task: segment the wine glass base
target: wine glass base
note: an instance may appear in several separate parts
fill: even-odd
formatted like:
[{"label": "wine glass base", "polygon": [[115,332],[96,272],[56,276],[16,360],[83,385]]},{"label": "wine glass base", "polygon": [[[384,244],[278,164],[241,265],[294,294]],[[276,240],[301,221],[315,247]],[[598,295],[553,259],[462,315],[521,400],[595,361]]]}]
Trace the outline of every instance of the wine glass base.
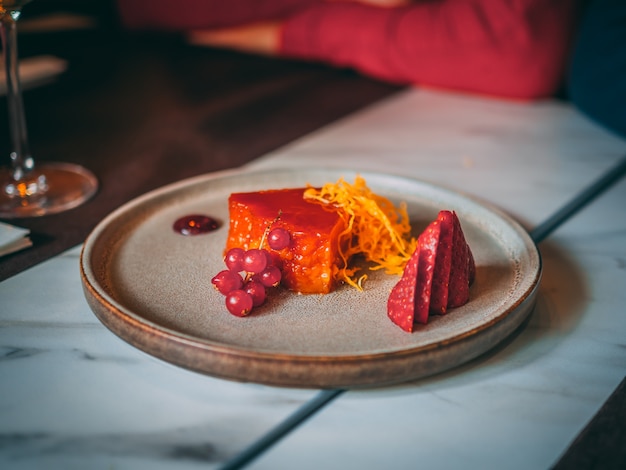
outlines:
[{"label": "wine glass base", "polygon": [[2,189],[0,189],[0,218],[8,219],[34,217],[57,213],[71,209],[80,205],[89,199],[97,192],[98,182],[95,176],[88,170],[78,165],[67,163],[40,163],[29,177],[34,179],[41,175],[45,176],[47,188],[44,192],[22,197],[18,195],[9,194],[4,190],[6,183],[11,180],[11,170],[4,168],[0,169],[0,182],[2,182]]}]

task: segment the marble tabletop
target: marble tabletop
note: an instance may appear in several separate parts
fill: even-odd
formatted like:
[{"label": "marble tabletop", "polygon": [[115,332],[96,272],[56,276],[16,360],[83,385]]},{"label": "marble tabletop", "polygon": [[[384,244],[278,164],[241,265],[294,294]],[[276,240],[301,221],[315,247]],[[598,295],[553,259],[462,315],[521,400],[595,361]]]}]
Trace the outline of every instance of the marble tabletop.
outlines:
[{"label": "marble tabletop", "polygon": [[[248,465],[252,469],[385,468],[548,468],[553,466],[626,375],[626,319],[624,315],[626,268],[626,182],[624,178],[567,221],[539,245],[544,271],[535,311],[521,329],[489,353],[449,372],[401,386],[344,392]],[[0,283],[0,468],[124,469],[219,468],[309,402],[320,391],[231,382],[183,370],[147,355],[120,340],[95,318],[83,297],[78,266],[80,245]],[[308,135],[251,163],[248,168],[332,166],[396,174],[427,180],[494,204],[532,230],[626,155],[626,141],[603,130],[564,102],[519,103],[411,88]]]}]

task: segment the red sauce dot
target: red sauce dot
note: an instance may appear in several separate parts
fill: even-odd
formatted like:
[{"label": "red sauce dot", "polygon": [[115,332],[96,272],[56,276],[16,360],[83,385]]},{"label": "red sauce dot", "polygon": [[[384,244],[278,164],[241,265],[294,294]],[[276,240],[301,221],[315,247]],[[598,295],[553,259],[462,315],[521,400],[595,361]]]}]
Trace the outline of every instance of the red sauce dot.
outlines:
[{"label": "red sauce dot", "polygon": [[186,236],[197,235],[207,233],[215,230],[219,228],[220,224],[216,219],[205,215],[194,214],[182,217],[176,220],[173,226],[174,231]]}]

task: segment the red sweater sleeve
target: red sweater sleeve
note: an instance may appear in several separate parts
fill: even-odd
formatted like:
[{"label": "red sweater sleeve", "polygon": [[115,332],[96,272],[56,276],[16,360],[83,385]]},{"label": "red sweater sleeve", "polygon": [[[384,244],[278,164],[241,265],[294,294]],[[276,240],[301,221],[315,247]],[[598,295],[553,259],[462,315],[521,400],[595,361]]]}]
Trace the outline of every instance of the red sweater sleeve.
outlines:
[{"label": "red sweater sleeve", "polygon": [[388,81],[409,84],[417,84],[520,99],[533,99],[552,95],[560,85],[564,74],[574,20],[573,0],[447,0],[419,2],[403,8],[383,9],[357,3],[325,3],[312,6],[289,18],[282,29],[281,54],[292,57],[328,62],[340,66],[352,67],[366,74]]}]

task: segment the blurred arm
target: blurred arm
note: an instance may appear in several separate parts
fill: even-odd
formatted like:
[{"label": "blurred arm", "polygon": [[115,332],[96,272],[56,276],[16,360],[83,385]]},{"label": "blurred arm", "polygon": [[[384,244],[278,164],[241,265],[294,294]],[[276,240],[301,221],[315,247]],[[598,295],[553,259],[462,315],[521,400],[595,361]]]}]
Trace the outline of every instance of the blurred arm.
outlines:
[{"label": "blurred arm", "polygon": [[562,82],[574,20],[573,2],[569,0],[529,0],[507,1],[479,0],[450,0],[446,1],[423,1],[404,7],[385,9],[354,3],[330,3],[314,5],[289,17],[283,26],[279,52],[287,56],[327,62],[344,67],[352,67],[366,74],[392,82],[423,85],[523,99],[539,98],[552,95]]}]

